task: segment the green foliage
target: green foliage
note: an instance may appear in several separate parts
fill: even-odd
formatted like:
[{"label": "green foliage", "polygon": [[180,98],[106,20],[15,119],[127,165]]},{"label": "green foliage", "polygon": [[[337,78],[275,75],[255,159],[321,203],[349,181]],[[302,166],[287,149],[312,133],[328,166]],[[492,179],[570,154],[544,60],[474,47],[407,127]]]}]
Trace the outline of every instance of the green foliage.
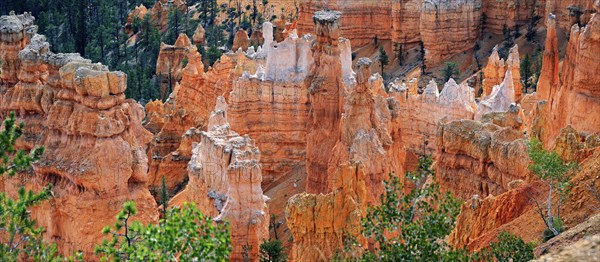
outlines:
[{"label": "green foliage", "polygon": [[260,246],[259,262],[282,262],[287,261],[287,256],[284,248],[281,241],[276,239],[269,239],[268,241],[264,241]]},{"label": "green foliage", "polygon": [[217,47],[213,45],[206,51],[206,59],[208,60],[208,64],[211,66],[214,65],[215,62],[219,60],[222,55],[222,53]]},{"label": "green foliage", "polygon": [[473,254],[473,257],[478,261],[486,261],[509,262],[524,262],[532,260],[534,257],[534,245],[531,243],[526,243],[520,238],[507,232],[502,231],[499,235],[496,242],[490,243],[490,246],[478,253]]},{"label": "green foliage", "polygon": [[[549,152],[544,149],[542,144],[539,140],[534,138],[528,141],[528,152],[531,163],[528,168],[548,185],[548,195],[545,199],[546,203],[546,212],[544,212],[540,203],[534,198],[532,198],[536,205],[538,212],[542,218],[548,230],[552,232],[552,237],[560,234],[563,230],[562,223],[560,217],[560,208],[563,202],[567,199],[570,192],[570,186],[568,173],[576,168],[575,163],[565,163],[555,151]],[[553,210],[554,201],[553,196],[555,190],[558,195],[558,201],[556,205],[556,210]],[[547,239],[552,238],[545,235],[544,238]]]},{"label": "green foliage", "polygon": [[[38,205],[44,201],[52,197],[51,184],[38,192],[27,190],[23,187],[19,188],[15,200],[5,192],[0,192],[0,231],[4,232],[0,246],[0,256],[3,261],[17,261],[25,259],[35,261],[59,261],[63,259],[58,255],[56,245],[54,244],[47,244],[43,241],[42,232],[45,230],[41,227],[37,227],[36,222],[30,217],[30,208]],[[13,176],[30,168],[32,163],[39,159],[43,152],[43,148],[37,148],[28,153],[22,150],[15,150],[15,144],[18,138],[22,136],[24,123],[16,124],[15,114],[11,112],[9,116],[3,121],[3,126],[0,130],[0,177]]]},{"label": "green foliage", "polygon": [[532,60],[528,53],[527,53],[521,61],[520,68],[521,81],[523,84],[524,93],[527,93],[527,91],[532,84],[532,78],[533,74],[532,65]]},{"label": "green foliage", "polygon": [[459,65],[457,63],[453,62],[446,62],[444,67],[441,72],[444,79],[444,83],[448,81],[449,81],[450,78],[457,77],[460,75]]},{"label": "green foliage", "polygon": [[384,71],[384,67],[389,64],[389,58],[383,46],[380,46],[379,51],[379,61],[381,65],[381,72],[383,76]]},{"label": "green foliage", "polygon": [[407,194],[405,189],[399,178],[393,176],[385,185],[385,191],[381,198],[382,205],[368,208],[366,217],[362,220],[363,235],[373,239],[380,248],[375,252],[366,252],[362,258],[367,261],[442,261],[456,258],[459,253],[451,248],[444,240],[454,227],[456,217],[460,210],[461,203],[452,197],[451,193],[441,194],[437,184],[424,183],[428,176],[433,176],[434,172],[431,168],[432,161],[430,157],[422,157],[419,162],[419,167],[417,172],[407,174],[407,178],[415,184],[415,188]]},{"label": "green foliage", "polygon": [[228,223],[215,224],[209,216],[204,216],[193,204],[185,204],[182,208],[176,207],[170,209],[160,225],[151,224],[146,226],[137,221],[131,221],[137,212],[135,205],[131,200],[124,203],[123,208],[116,216],[117,221],[113,227],[108,226],[103,229],[103,233],[109,237],[96,247],[95,252],[101,256],[102,261],[191,261],[201,258],[207,261],[228,261],[231,250],[231,246]]}]

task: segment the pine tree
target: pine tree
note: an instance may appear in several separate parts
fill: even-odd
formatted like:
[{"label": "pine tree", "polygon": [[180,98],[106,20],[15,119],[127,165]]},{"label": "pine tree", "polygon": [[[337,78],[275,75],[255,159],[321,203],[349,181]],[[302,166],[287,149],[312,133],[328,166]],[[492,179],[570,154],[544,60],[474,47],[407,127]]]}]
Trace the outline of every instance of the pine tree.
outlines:
[{"label": "pine tree", "polygon": [[389,64],[389,58],[383,46],[380,46],[379,51],[379,61],[381,65],[381,71],[382,77],[384,74],[384,67]]},{"label": "pine tree", "polygon": [[527,53],[521,61],[520,68],[521,81],[523,84],[523,93],[527,93],[528,88],[532,85],[531,84],[530,78],[532,77],[532,62],[530,57]]}]

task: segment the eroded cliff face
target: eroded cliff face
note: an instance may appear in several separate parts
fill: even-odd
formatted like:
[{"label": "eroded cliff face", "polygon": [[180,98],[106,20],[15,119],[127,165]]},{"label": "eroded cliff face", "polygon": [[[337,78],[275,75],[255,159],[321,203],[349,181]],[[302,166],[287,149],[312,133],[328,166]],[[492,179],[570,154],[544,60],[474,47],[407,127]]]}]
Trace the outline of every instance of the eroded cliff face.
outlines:
[{"label": "eroded cliff face", "polygon": [[562,30],[568,32],[573,25],[579,23],[580,26],[586,24],[590,21],[595,9],[595,0],[545,0],[545,10],[544,17],[546,17],[550,14],[555,14],[557,18],[557,26]]},{"label": "eroded cliff face", "polygon": [[391,26],[389,19],[391,16],[391,8],[392,4],[390,0],[380,1],[361,1],[339,0],[327,1],[309,0],[300,2],[300,14],[298,22],[298,29],[299,33],[304,34],[315,32],[315,25],[312,18],[314,13],[320,10],[335,10],[340,11],[343,15],[340,25],[340,35],[351,40],[354,46],[360,47],[373,42],[375,38],[382,40],[391,39]]},{"label": "eroded cliff face", "polygon": [[[53,184],[54,197],[32,210],[32,217],[47,230],[43,236],[48,240],[57,243],[60,251],[65,255],[81,249],[87,257],[93,258],[93,247],[102,241],[102,227],[114,223],[114,215],[119,211],[126,200],[134,200],[138,208],[137,219],[146,223],[157,221],[156,203],[152,198],[147,187],[147,174],[148,162],[144,150],[153,136],[140,125],[144,115],[143,108],[134,101],[125,99],[126,77],[125,73],[109,71],[104,65],[94,64],[76,54],[55,54],[51,52],[44,36],[35,34],[35,28],[32,24],[33,18],[27,14],[18,16],[3,16],[0,20],[3,29],[0,33],[2,42],[0,49],[7,47],[10,52],[0,51],[2,61],[13,61],[15,66],[7,65],[8,70],[2,70],[3,88],[0,92],[2,115],[14,110],[27,127],[20,147],[28,149],[42,145],[46,150],[40,161],[35,164],[33,176],[7,179],[4,184],[4,191],[14,194],[19,186],[38,189],[48,184]],[[18,51],[17,63],[13,54],[18,45],[30,41],[28,45]],[[10,27],[4,26],[8,20]]]},{"label": "eroded cliff face", "polygon": [[194,146],[192,156],[187,168],[189,175],[189,182],[184,190],[171,200],[171,204],[181,204],[185,202],[194,202],[203,213],[215,217],[215,221],[229,221],[231,228],[231,237],[233,249],[230,259],[234,261],[243,261],[244,245],[253,246],[248,254],[251,261],[258,261],[258,252],[260,244],[269,237],[269,214],[266,202],[268,198],[264,196],[261,186],[262,179],[259,150],[247,134],[243,137],[232,131],[227,120],[227,105],[224,98],[219,96],[214,110],[211,114],[208,125],[208,131],[200,131],[194,128],[187,132],[199,136],[200,142]]},{"label": "eroded cliff face", "polygon": [[341,12],[334,11],[330,12],[324,11],[315,12],[314,20],[317,39],[313,50],[314,64],[306,81],[309,85],[311,109],[308,125],[306,162],[307,160],[307,193],[323,193],[330,192],[327,184],[328,168],[328,162],[334,146],[340,137],[340,118],[343,108],[344,83],[341,76],[342,64],[339,58],[340,53],[339,42]]},{"label": "eroded cliff face", "polygon": [[533,0],[508,0],[504,1],[482,1],[483,5],[483,11],[487,17],[486,19],[485,30],[493,34],[501,35],[505,26],[510,29],[527,24],[533,15],[540,11],[543,11],[544,6],[537,1]]},{"label": "eroded cliff face", "polygon": [[359,243],[365,244],[365,240],[361,235],[361,220],[365,213],[367,206],[366,200],[369,189],[365,183],[366,179],[365,173],[360,165],[353,166],[342,166],[332,175],[334,183],[332,192],[325,194],[316,194],[304,193],[295,195],[289,199],[285,213],[286,221],[294,239],[289,261],[329,261],[337,251],[343,248],[344,239],[356,236]]},{"label": "eroded cliff face", "polygon": [[157,59],[156,74],[160,80],[161,84],[161,98],[164,100],[174,89],[182,79],[182,71],[185,65],[184,60],[189,52],[193,49],[196,49],[189,39],[186,34],[180,34],[173,46],[163,43],[161,43],[159,54]]},{"label": "eroded cliff face", "polygon": [[507,82],[505,85],[511,85],[514,93],[513,101],[520,101],[523,92],[522,87],[520,73],[520,57],[517,44],[509,50],[509,54],[506,60],[500,58],[498,52],[498,46],[494,47],[488,60],[488,64],[483,68],[484,78],[482,82],[483,93],[482,94],[483,100],[486,97],[491,95],[496,85],[500,85],[504,82],[507,72],[510,71],[510,75],[512,80],[512,84]]},{"label": "eroded cliff face", "polygon": [[[536,198],[540,201],[544,202],[547,195],[547,190],[543,182],[536,180],[527,181],[514,181],[509,190],[496,196],[491,195],[483,199],[475,198],[468,200],[462,208],[457,220],[457,226],[451,234],[449,240],[451,244],[460,247],[466,247],[472,250],[479,250],[488,246],[491,241],[495,241],[500,232],[507,231],[520,237],[525,241],[540,241],[543,232],[546,227],[531,199]],[[565,223],[566,228],[576,229],[582,223],[586,226],[584,222],[597,214],[597,208],[600,204],[595,189],[600,188],[600,182],[597,178],[597,172],[600,162],[600,152],[596,146],[588,157],[580,163],[578,171],[570,177],[570,182],[573,186],[570,195],[561,208],[561,218]],[[578,238],[568,231],[563,233],[557,238],[570,237]],[[547,243],[547,247],[551,248],[557,243]],[[591,229],[587,232],[593,233],[595,229]],[[554,201],[558,201],[557,197]]]},{"label": "eroded cliff face", "polygon": [[[492,122],[483,123],[478,121],[468,120],[460,120],[441,124],[438,131],[437,156],[435,165],[437,178],[444,190],[450,191],[462,198],[467,199],[475,195],[483,197],[493,194],[497,195],[506,191],[510,183],[517,180],[527,180],[530,176],[528,164],[527,148],[524,141],[523,133],[511,126],[507,127],[501,127]],[[503,117],[518,117],[518,112],[509,112]],[[493,117],[486,118],[491,120]]]},{"label": "eroded cliff face", "polygon": [[421,10],[420,32],[425,50],[425,64],[429,67],[439,64],[446,58],[454,54],[468,50],[472,48],[479,37],[480,29],[480,23],[482,11],[482,4],[481,0],[425,0]]},{"label": "eroded cliff face", "polygon": [[[600,89],[597,88],[600,84],[600,78],[597,73],[600,69],[600,56],[596,55],[600,47],[600,15],[594,14],[587,26],[581,28],[574,24],[572,28],[566,56],[563,62],[560,78],[560,83],[555,92],[551,101],[546,129],[547,131],[546,136],[541,139],[547,143],[551,142],[557,136],[561,129],[567,125],[571,125],[578,130],[589,134],[600,132],[600,117],[597,113],[600,109]],[[596,1],[596,10],[600,10],[600,2]]]},{"label": "eroded cliff face", "polygon": [[410,85],[392,83],[390,86],[390,94],[398,101],[399,113],[399,118],[405,119],[397,123],[396,127],[400,133],[403,147],[405,147],[409,155],[406,164],[410,168],[418,159],[418,155],[428,154],[435,155],[437,142],[436,135],[438,122],[442,120],[447,121],[466,119],[472,120],[477,109],[474,98],[473,90],[465,84],[459,85],[451,78],[444,86],[440,94],[437,84],[432,80],[422,93],[418,95],[414,84],[411,92]]}]

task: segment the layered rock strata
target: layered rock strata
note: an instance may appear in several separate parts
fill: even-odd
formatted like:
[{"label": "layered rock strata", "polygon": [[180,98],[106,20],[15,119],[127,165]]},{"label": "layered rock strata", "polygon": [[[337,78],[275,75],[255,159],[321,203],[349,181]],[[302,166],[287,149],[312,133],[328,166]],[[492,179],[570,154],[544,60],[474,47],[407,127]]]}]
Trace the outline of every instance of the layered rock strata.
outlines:
[{"label": "layered rock strata", "polygon": [[[540,80],[545,79],[550,79],[541,83],[540,90],[550,90],[549,94],[545,91],[543,96],[550,95],[549,108],[546,117],[545,135],[540,139],[548,145],[552,147],[552,142],[563,127],[570,125],[577,130],[588,134],[600,132],[600,118],[596,112],[600,112],[600,92],[598,88],[600,84],[600,78],[597,73],[600,69],[600,57],[596,54],[600,47],[600,15],[594,14],[587,26],[581,28],[576,25],[572,26],[566,54],[559,77],[559,84],[554,87],[552,85],[556,79],[556,75],[551,75],[553,65],[549,65],[547,71],[543,71],[544,75]],[[595,8],[600,11],[600,1],[596,1]],[[549,53],[547,61],[553,62]],[[551,39],[550,47],[554,43]]]},{"label": "layered rock strata", "polygon": [[[522,132],[511,127],[501,127],[493,123],[486,123],[470,120],[460,120],[441,124],[438,131],[437,153],[435,166],[437,178],[444,190],[452,191],[457,196],[467,199],[475,195],[485,197],[491,194],[497,195],[509,189],[509,183],[516,180],[525,180],[529,177],[527,149]],[[509,114],[518,114],[517,112],[513,112]]]},{"label": "layered rock strata", "polygon": [[295,195],[289,199],[285,213],[286,221],[294,239],[290,256],[290,261],[329,261],[337,251],[341,249],[345,240],[355,236],[360,243],[366,244],[361,234],[361,220],[365,213],[367,206],[366,200],[369,189],[365,183],[366,177],[360,164],[355,166],[340,166],[337,172],[332,175],[334,183],[332,192],[325,194],[314,194],[304,193]]},{"label": "layered rock strata", "polygon": [[[53,184],[54,197],[32,210],[32,217],[45,228],[44,237],[49,241],[56,242],[61,253],[68,254],[80,250],[89,258],[94,258],[93,248],[103,240],[102,228],[114,222],[114,216],[128,199],[135,201],[138,209],[138,214],[135,219],[147,223],[157,221],[156,204],[147,187],[147,174],[148,162],[144,150],[153,136],[140,125],[144,115],[143,108],[134,101],[125,99],[126,77],[125,73],[109,71],[104,65],[94,64],[76,54],[55,54],[51,52],[44,36],[36,35],[32,17],[27,14],[18,16],[4,16],[0,18],[1,60],[15,62],[2,69],[3,88],[0,92],[0,111],[4,114],[13,110],[27,126],[20,147],[27,149],[40,146],[46,148],[41,160],[34,165],[32,177],[20,177],[5,180],[3,191],[13,194],[20,185],[39,190],[42,186]],[[19,51],[18,45],[31,41]],[[18,51],[18,57],[13,56]]]},{"label": "layered rock strata", "polygon": [[319,11],[314,14],[315,31],[317,37],[314,49],[314,64],[306,81],[309,85],[309,97],[311,105],[311,111],[309,116],[308,127],[306,156],[307,166],[307,193],[319,193],[328,192],[327,178],[328,172],[328,161],[333,152],[333,148],[340,138],[340,118],[343,108],[344,83],[341,75],[342,69],[342,64],[339,58],[340,54],[339,40],[341,12],[333,11]]},{"label": "layered rock strata", "polygon": [[203,213],[215,217],[215,221],[228,221],[231,227],[231,238],[233,250],[230,256],[230,261],[244,261],[244,245],[250,245],[251,249],[248,254],[250,261],[258,261],[259,246],[265,239],[269,238],[269,216],[266,202],[268,198],[264,196],[261,186],[262,179],[259,150],[247,135],[243,137],[232,131],[227,120],[227,105],[223,97],[218,97],[215,109],[211,114],[208,125],[208,131],[201,131],[191,128],[190,133],[199,133],[200,143],[194,146],[192,156],[188,165],[189,181],[185,189],[171,200],[171,204],[180,204],[184,202],[195,202]]},{"label": "layered rock strata", "polygon": [[397,86],[395,82],[390,84],[390,94],[399,101],[400,117],[407,119],[409,120],[399,122],[398,128],[402,136],[403,145],[410,154],[414,155],[413,159],[416,161],[417,155],[430,154],[436,155],[436,134],[438,122],[443,119],[447,121],[465,119],[473,119],[477,106],[475,103],[473,91],[470,87],[465,84],[458,85],[452,78],[445,84],[441,94],[439,91],[436,83],[432,80],[424,90],[422,94],[411,93],[411,89],[404,85]]},{"label": "layered rock strata", "polygon": [[480,31],[480,22],[482,11],[482,0],[425,0],[421,10],[420,30],[421,36],[425,50],[425,63],[427,67],[431,67],[440,63],[446,58],[454,54],[468,50],[472,48],[479,37]]},{"label": "layered rock strata", "polygon": [[185,65],[184,58],[185,60],[189,51],[195,47],[190,41],[186,34],[180,34],[177,39],[174,45],[170,45],[163,43],[161,43],[159,54],[157,59],[156,74],[160,80],[161,84],[161,96],[162,100],[165,100],[169,94],[173,91],[175,87],[182,79],[182,71]]}]

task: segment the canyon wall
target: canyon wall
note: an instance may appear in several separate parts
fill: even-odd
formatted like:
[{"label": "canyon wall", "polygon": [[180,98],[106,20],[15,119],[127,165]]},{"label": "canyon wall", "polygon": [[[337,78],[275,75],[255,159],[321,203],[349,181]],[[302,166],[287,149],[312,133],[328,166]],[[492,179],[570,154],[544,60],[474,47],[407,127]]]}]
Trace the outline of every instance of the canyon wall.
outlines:
[{"label": "canyon wall", "polygon": [[185,202],[194,202],[204,214],[215,217],[215,221],[229,221],[231,228],[231,237],[233,250],[229,258],[233,261],[244,261],[244,244],[253,247],[248,252],[250,261],[258,261],[259,246],[264,240],[269,238],[269,216],[266,202],[268,198],[264,196],[261,186],[262,179],[259,150],[247,134],[243,137],[232,131],[227,119],[228,106],[223,97],[218,97],[215,109],[210,116],[207,131],[200,131],[194,128],[187,131],[200,137],[200,142],[193,147],[192,156],[187,168],[189,175],[189,182],[184,190],[171,200],[171,204],[181,204]]},{"label": "canyon wall", "polygon": [[306,158],[307,168],[307,193],[324,193],[330,191],[327,184],[328,168],[328,161],[333,152],[333,148],[340,137],[340,118],[343,108],[344,83],[341,76],[342,64],[339,58],[340,54],[339,42],[341,13],[336,11],[329,12],[319,11],[314,14],[315,31],[317,38],[313,51],[314,64],[306,81],[309,85],[309,96],[311,107],[308,123]]},{"label": "canyon wall", "polygon": [[[413,162],[418,160],[416,156],[424,154],[436,155],[436,146],[437,142],[436,135],[438,122],[443,119],[447,121],[465,119],[473,119],[477,106],[475,103],[473,91],[470,87],[465,84],[459,85],[451,78],[444,86],[440,94],[437,84],[432,80],[424,90],[422,94],[416,94],[416,88],[411,92],[410,88],[406,84],[390,83],[390,94],[399,102],[400,118],[406,119],[399,122],[397,127],[401,135],[402,142],[408,153],[413,156]],[[407,163],[408,167],[412,164]]]},{"label": "canyon wall", "polygon": [[26,125],[24,136],[19,146],[25,149],[41,146],[45,147],[45,153],[34,166],[32,176],[25,174],[5,181],[3,191],[13,194],[21,186],[38,190],[48,184],[53,184],[53,198],[32,209],[32,217],[45,228],[44,237],[49,241],[56,242],[61,253],[68,254],[80,250],[88,257],[94,258],[93,248],[103,240],[102,228],[113,223],[124,201],[135,200],[138,210],[136,219],[146,223],[158,221],[156,205],[147,187],[147,175],[148,161],[144,150],[153,136],[140,125],[144,115],[143,108],[133,100],[125,99],[126,77],[124,73],[110,71],[102,64],[94,64],[76,54],[56,54],[49,51],[49,45],[44,36],[35,34],[36,28],[32,25],[34,18],[27,14],[17,16],[13,15],[0,17],[0,59],[4,61],[2,73],[2,88],[0,92],[0,110],[4,116],[9,111],[15,111],[20,121],[24,121]]},{"label": "canyon wall", "polygon": [[[565,58],[562,64],[562,70],[558,77],[556,76],[554,52],[544,53],[544,62],[549,61],[548,65],[544,64],[539,84],[541,99],[546,99],[549,107],[545,115],[539,116],[546,119],[543,127],[545,131],[541,139],[548,146],[552,146],[554,139],[565,126],[569,125],[578,130],[587,134],[600,132],[600,118],[596,113],[600,108],[600,92],[597,88],[600,84],[600,78],[597,73],[600,69],[600,57],[596,54],[600,47],[600,15],[594,14],[585,28],[573,24]],[[552,49],[554,43],[553,36],[553,30],[549,30],[549,39],[546,44]],[[600,2],[596,1],[596,10],[600,10]],[[554,23],[550,17],[549,24]],[[559,79],[558,84],[555,79]]]},{"label": "canyon wall", "polygon": [[392,36],[391,33],[391,24],[389,19],[391,16],[391,8],[392,4],[390,0],[380,1],[374,1],[336,0],[328,1],[310,0],[300,2],[300,13],[298,23],[298,31],[301,35],[315,32],[315,26],[312,18],[314,13],[320,10],[335,10],[339,11],[344,15],[341,19],[340,31],[340,35],[351,40],[354,46],[358,47],[373,43],[374,39],[385,40],[390,40]]},{"label": "canyon wall", "polygon": [[435,168],[438,181],[441,185],[443,190],[451,191],[455,195],[466,200],[474,195],[484,197],[492,194],[497,195],[506,191],[509,187],[509,183],[516,180],[525,180],[529,177],[527,149],[524,139],[523,133],[516,129],[512,125],[504,127],[497,125],[503,122],[508,123],[520,120],[508,121],[492,121],[496,118],[519,118],[518,111],[514,110],[495,117],[484,117],[484,122],[469,120],[460,120],[443,123],[439,126],[438,135],[436,163]]},{"label": "canyon wall", "polygon": [[482,4],[481,0],[425,0],[421,9],[420,32],[425,50],[425,64],[428,67],[442,63],[444,59],[454,54],[472,49],[479,37],[481,24]]},{"label": "canyon wall", "polygon": [[163,43],[161,43],[159,54],[157,60],[156,73],[161,83],[161,89],[160,91],[162,100],[165,100],[175,87],[182,79],[182,72],[187,54],[191,49],[195,47],[188,38],[187,35],[182,33],[178,37],[174,45],[170,45]]}]

